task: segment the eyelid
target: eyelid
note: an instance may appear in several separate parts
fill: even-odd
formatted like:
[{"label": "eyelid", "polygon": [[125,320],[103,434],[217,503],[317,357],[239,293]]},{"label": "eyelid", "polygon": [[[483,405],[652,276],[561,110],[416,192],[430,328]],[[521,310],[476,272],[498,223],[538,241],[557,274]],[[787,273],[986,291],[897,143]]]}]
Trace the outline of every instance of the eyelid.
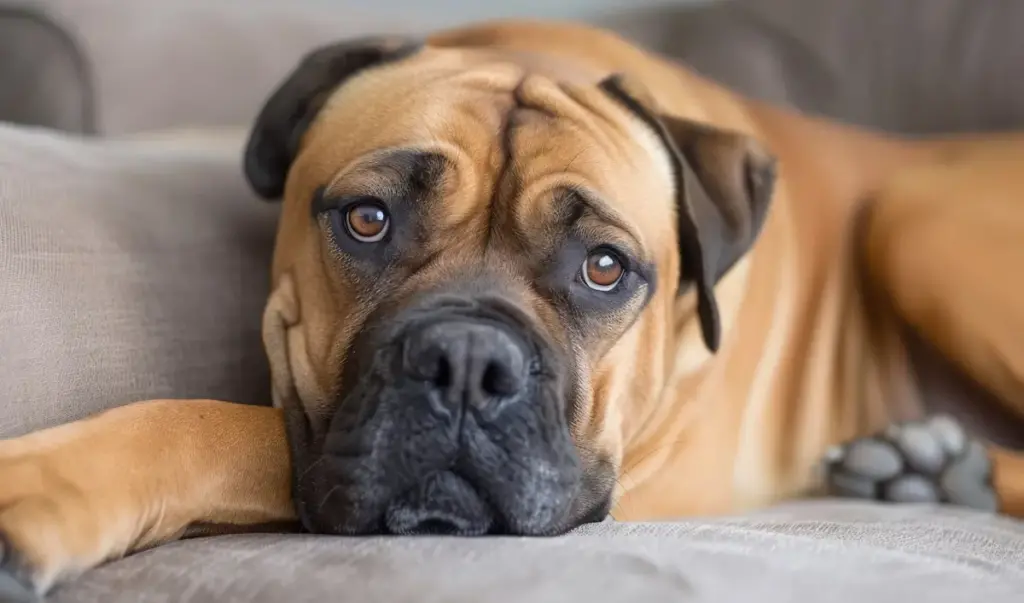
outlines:
[{"label": "eyelid", "polygon": [[651,282],[655,267],[652,264],[633,253],[629,247],[618,242],[602,243],[589,249],[587,253],[590,254],[602,249],[606,249],[614,253],[622,265],[624,272],[637,275],[645,281]]},{"label": "eyelid", "polygon": [[[610,227],[616,231],[619,237],[629,239],[632,243],[627,247],[636,249],[641,247],[640,239],[629,223],[625,221],[614,211],[601,201],[599,196],[582,187],[572,186],[562,192],[572,211],[564,217],[569,225],[578,225],[588,213],[603,226]],[[617,246],[620,250],[623,246]]]},{"label": "eyelid", "polygon": [[589,255],[602,251],[607,251],[614,255],[621,264],[625,271],[631,271],[635,263],[631,254],[620,246],[614,243],[603,243],[591,248],[588,252]]},{"label": "eyelid", "polygon": [[321,186],[316,189],[311,205],[311,213],[314,218],[318,217],[327,211],[336,207],[335,199],[327,198],[325,194],[326,192],[326,186]]},{"label": "eyelid", "polygon": [[320,187],[314,196],[311,206],[311,212],[314,218],[315,218],[328,211],[335,210],[340,210],[344,208],[361,202],[379,205],[384,209],[388,209],[386,204],[378,197],[371,195],[356,195],[336,197],[326,195],[326,187]]}]

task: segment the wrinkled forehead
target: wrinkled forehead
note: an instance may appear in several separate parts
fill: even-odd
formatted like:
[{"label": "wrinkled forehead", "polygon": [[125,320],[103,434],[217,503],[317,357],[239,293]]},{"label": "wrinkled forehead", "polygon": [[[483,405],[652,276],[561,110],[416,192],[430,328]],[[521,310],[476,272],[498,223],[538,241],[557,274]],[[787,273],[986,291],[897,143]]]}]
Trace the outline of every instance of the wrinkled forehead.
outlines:
[{"label": "wrinkled forehead", "polygon": [[[492,201],[500,187],[513,184],[520,218],[529,221],[548,211],[559,190],[572,189],[586,193],[591,202],[628,226],[644,248],[663,246],[662,238],[674,236],[672,176],[665,150],[652,132],[598,88],[596,82],[566,81],[515,59],[462,50],[427,48],[409,59],[366,71],[345,83],[328,100],[304,137],[302,158],[293,167],[293,179],[313,187],[333,184],[384,157],[389,150],[408,149],[434,153],[446,159],[444,204],[456,218]],[[309,198],[311,190],[298,195]]]}]

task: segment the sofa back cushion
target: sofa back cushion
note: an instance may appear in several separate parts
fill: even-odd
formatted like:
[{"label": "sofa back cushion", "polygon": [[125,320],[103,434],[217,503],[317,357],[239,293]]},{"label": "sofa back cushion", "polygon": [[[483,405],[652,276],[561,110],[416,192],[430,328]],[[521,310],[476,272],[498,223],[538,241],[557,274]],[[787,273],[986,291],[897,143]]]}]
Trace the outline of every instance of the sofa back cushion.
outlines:
[{"label": "sofa back cushion", "polygon": [[136,400],[165,397],[203,397],[250,403],[269,403],[269,379],[260,339],[260,318],[268,287],[268,273],[277,209],[251,196],[240,173],[241,135],[206,134],[190,140],[87,140],[46,131],[0,125],[0,437],[17,435]]}]

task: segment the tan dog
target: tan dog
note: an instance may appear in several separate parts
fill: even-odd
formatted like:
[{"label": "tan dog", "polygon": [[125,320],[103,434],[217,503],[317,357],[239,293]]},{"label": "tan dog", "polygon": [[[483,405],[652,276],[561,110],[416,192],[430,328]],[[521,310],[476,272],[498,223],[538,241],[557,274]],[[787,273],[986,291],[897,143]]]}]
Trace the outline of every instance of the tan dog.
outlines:
[{"label": "tan dog", "polygon": [[203,400],[142,402],[0,444],[0,526],[5,570],[37,591],[111,557],[173,538],[195,524],[251,525],[299,519],[309,530],[344,534],[428,532],[554,534],[605,516],[634,519],[739,511],[816,491],[816,470],[827,456],[833,492],[893,500],[940,500],[1024,515],[1024,462],[1001,449],[979,447],[948,420],[898,425],[881,438],[832,448],[921,413],[900,327],[910,325],[1024,419],[1024,311],[1013,276],[1024,259],[1024,206],[1014,194],[1023,188],[1024,136],[925,142],[899,141],[749,102],[605,32],[569,25],[506,22],[441,33],[422,46],[374,38],[324,48],[310,55],[269,100],[251,134],[246,173],[261,196],[284,199],[264,328],[277,410]]}]

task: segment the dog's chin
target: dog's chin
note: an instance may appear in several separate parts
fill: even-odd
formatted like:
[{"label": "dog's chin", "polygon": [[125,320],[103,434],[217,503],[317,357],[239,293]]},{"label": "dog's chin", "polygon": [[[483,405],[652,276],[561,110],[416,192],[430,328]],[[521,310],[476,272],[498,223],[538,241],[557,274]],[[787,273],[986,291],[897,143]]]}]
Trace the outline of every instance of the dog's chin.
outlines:
[{"label": "dog's chin", "polygon": [[[294,497],[300,520],[309,532],[340,535],[429,534],[468,536],[491,535],[543,536],[558,535],[582,524],[606,519],[616,478],[613,464],[592,453],[581,458],[572,442],[567,426],[532,413],[509,416],[499,427],[482,421],[468,412],[457,427],[436,419],[423,400],[404,393],[378,389],[371,396],[377,403],[356,413],[358,421],[337,412],[328,433],[308,440],[312,443],[296,454]],[[338,408],[360,408],[348,399]]]},{"label": "dog's chin", "polygon": [[575,502],[565,505],[544,504],[521,506],[510,512],[510,501],[530,499],[534,489],[528,485],[518,487],[503,500],[492,500],[468,479],[454,469],[433,471],[402,490],[395,489],[388,483],[360,479],[388,473],[363,467],[355,468],[352,462],[322,456],[303,472],[304,476],[297,485],[296,500],[301,520],[308,531],[315,533],[354,536],[379,535],[423,535],[478,536],[488,535],[551,536],[564,533],[581,524],[602,520],[607,512],[607,504],[580,506],[579,487],[558,497]]},{"label": "dog's chin", "polygon": [[[295,468],[295,500],[300,519],[309,532],[342,535],[426,535],[478,536],[483,535],[547,536],[562,534],[584,523],[598,522],[607,518],[615,479],[614,465],[589,455],[581,460],[567,436],[523,439],[514,435],[532,432],[519,423],[520,429],[490,435],[470,417],[465,419],[460,446],[448,438],[437,437],[436,427],[421,417],[414,423],[420,429],[408,429],[402,420],[416,414],[405,404],[406,412],[383,415],[378,411],[364,428],[332,432],[316,441],[316,448],[308,449]],[[387,407],[389,396],[381,395],[382,404]]]},{"label": "dog's chin", "polygon": [[[542,476],[526,474],[514,483],[505,482],[508,488],[497,493],[455,466],[426,472],[418,479],[396,483],[391,477],[399,469],[357,458],[323,455],[304,468],[297,468],[296,506],[305,529],[313,533],[353,536],[383,535],[508,536],[553,536],[562,534],[583,524],[604,521],[609,514],[614,476],[606,462],[592,465],[588,471],[555,490],[549,488]],[[530,462],[526,459],[520,466],[529,468]]]}]

